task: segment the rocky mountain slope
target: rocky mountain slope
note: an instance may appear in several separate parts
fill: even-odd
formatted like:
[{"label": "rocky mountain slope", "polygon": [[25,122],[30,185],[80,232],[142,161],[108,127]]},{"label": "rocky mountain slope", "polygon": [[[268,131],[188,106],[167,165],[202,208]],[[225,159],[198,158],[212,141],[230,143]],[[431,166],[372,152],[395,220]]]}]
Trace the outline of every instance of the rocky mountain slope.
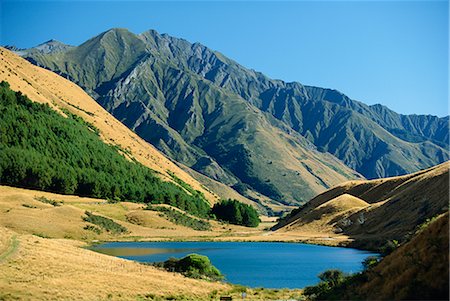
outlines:
[{"label": "rocky mountain slope", "polygon": [[302,232],[313,229],[317,232],[326,233],[341,233],[354,239],[353,246],[374,249],[382,248],[390,241],[402,242],[407,240],[411,234],[415,232],[416,227],[431,218],[448,211],[449,193],[449,171],[450,163],[447,162],[432,168],[408,175],[367,181],[350,181],[337,186],[317,196],[303,206],[291,212],[292,213],[273,228],[279,232]]},{"label": "rocky mountain slope", "polygon": [[[401,175],[429,167],[449,159],[448,145],[448,118],[416,115],[400,115],[380,105],[371,106],[352,100],[338,91],[273,80],[260,73],[246,68],[205,46],[158,33],[152,30],[136,35],[124,29],[111,29],[76,47],[54,52],[29,50],[23,55],[30,61],[67,77],[82,87],[100,104],[126,125],[172,158],[189,166],[198,171],[249,195],[256,192],[282,203],[300,203],[341,181],[358,177],[351,168],[368,178]],[[350,168],[345,167],[326,152],[333,154]]]},{"label": "rocky mountain slope", "polygon": [[200,172],[235,188],[239,191],[251,195],[253,191],[281,203],[299,203],[327,188],[345,180],[358,177],[356,173],[329,154],[319,152],[308,140],[269,114],[263,112],[241,97],[214,84],[207,79],[165,57],[161,49],[161,55],[151,48],[151,32],[138,36],[122,29],[115,29],[106,32],[69,51],[48,54],[34,51],[29,51],[28,60],[55,71],[69,78],[80,85],[117,118],[143,138],[156,146],[172,158],[185,164]]}]

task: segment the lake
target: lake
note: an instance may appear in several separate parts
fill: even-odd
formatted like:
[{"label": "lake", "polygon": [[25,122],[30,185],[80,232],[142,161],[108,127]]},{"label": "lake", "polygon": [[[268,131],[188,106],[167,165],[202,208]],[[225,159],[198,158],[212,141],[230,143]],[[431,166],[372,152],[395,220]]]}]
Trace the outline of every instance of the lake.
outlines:
[{"label": "lake", "polygon": [[378,254],[347,248],[330,247],[296,243],[239,242],[114,242],[98,245],[92,248],[93,250],[110,255],[142,262],[155,262],[164,261],[171,257],[181,258],[190,253],[196,253],[210,257],[211,262],[225,275],[227,282],[253,287],[278,288],[300,288],[319,283],[318,274],[328,269],[339,269],[345,272],[352,273],[360,271],[363,267],[361,263],[366,257]]}]

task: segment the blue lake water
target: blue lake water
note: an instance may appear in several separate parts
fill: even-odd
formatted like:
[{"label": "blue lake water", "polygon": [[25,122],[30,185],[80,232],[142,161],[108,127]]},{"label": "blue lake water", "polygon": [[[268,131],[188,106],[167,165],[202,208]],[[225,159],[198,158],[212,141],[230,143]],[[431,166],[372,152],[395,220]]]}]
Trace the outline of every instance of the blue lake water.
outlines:
[{"label": "blue lake water", "polygon": [[115,242],[98,245],[91,249],[111,255],[141,262],[155,262],[164,261],[171,257],[180,258],[188,254],[195,253],[208,256],[213,264],[224,274],[227,282],[253,287],[278,288],[300,288],[318,283],[318,274],[328,269],[339,269],[345,272],[352,273],[358,272],[363,268],[361,263],[366,257],[378,254],[353,249],[321,246],[296,243],[237,242]]}]

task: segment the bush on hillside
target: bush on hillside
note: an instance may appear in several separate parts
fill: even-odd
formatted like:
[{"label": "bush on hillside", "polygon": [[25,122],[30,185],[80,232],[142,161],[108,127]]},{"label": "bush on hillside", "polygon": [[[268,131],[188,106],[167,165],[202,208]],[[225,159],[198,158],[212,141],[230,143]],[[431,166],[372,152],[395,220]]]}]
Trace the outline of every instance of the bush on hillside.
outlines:
[{"label": "bush on hillside", "polygon": [[164,262],[153,264],[156,266],[161,267],[171,272],[177,272],[181,273],[186,276],[191,278],[204,279],[215,281],[222,280],[224,277],[220,271],[215,267],[212,264],[207,256],[196,254],[190,254],[180,259],[170,258]]},{"label": "bush on hillside", "polygon": [[258,215],[257,211],[251,206],[240,202],[236,200],[227,199],[229,200],[223,200],[219,203],[217,203],[212,207],[211,213],[215,215],[217,219],[228,222],[232,224],[241,225],[249,227],[257,227],[260,221]]},{"label": "bush on hillside", "polygon": [[160,212],[170,221],[176,224],[192,228],[192,229],[202,231],[206,231],[211,230],[211,224],[207,221],[191,217],[186,214],[175,209],[164,207],[150,205],[145,209],[152,210]]},{"label": "bush on hillside", "polygon": [[317,285],[313,286],[309,286],[305,288],[303,293],[308,299],[313,300],[321,300],[328,299],[330,294],[335,289],[339,287],[345,283],[349,279],[355,276],[346,276],[343,272],[339,270],[332,269],[324,272],[318,275],[318,276],[321,281]]},{"label": "bush on hillside", "polygon": [[[124,227],[121,225],[112,220],[112,219],[97,215],[95,215],[88,211],[85,212],[86,216],[87,217],[83,217],[83,220],[90,223],[97,225],[109,232],[113,234],[118,234],[125,233],[128,231],[126,227]],[[87,226],[83,229],[89,230],[93,230],[92,227]],[[94,230],[94,232],[98,232],[96,231]]]}]

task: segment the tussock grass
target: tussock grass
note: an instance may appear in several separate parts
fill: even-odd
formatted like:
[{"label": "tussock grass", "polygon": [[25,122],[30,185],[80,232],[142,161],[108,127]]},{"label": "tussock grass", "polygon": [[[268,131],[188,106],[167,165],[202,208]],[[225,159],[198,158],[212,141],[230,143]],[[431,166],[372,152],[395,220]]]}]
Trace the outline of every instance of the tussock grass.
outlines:
[{"label": "tussock grass", "polygon": [[[57,299],[62,300],[135,300],[140,296],[153,293],[155,297],[171,296],[185,296],[193,300],[203,300],[214,290],[222,291],[228,289],[228,285],[197,280],[189,279],[175,273],[169,273],[131,261],[105,255],[80,248],[83,244],[75,241],[47,239],[29,235],[17,235],[17,242],[15,246],[19,245],[18,250],[4,262],[0,266],[0,290],[4,296],[9,295],[8,299],[37,300]],[[0,241],[5,241],[16,235],[11,231],[0,227]]]}]

